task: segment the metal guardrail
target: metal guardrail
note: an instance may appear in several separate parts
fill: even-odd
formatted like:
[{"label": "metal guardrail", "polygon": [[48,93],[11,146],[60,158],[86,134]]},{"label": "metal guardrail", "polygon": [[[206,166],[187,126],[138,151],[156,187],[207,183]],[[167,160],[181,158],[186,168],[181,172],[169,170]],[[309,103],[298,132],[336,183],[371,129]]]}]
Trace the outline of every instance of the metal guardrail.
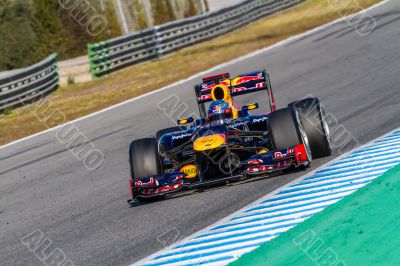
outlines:
[{"label": "metal guardrail", "polygon": [[97,78],[134,64],[157,58],[161,56],[177,50],[221,35],[248,24],[263,17],[269,16],[306,0],[247,0],[235,5],[213,12],[205,13],[205,14],[171,22],[149,29],[139,32],[135,32],[127,35],[102,42],[88,45],[88,52],[90,63],[90,69],[94,78]]},{"label": "metal guardrail", "polygon": [[33,102],[54,91],[58,87],[59,81],[57,66],[57,54],[53,54],[46,59],[30,67],[14,72],[11,74],[0,78],[0,111],[4,111],[6,109],[24,105]]}]

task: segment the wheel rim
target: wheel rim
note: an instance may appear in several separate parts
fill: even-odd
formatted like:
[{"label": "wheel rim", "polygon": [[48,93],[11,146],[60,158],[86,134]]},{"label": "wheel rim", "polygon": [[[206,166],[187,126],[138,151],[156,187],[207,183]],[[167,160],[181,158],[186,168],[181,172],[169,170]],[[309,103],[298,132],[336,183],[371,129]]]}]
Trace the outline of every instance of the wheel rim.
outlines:
[{"label": "wheel rim", "polygon": [[299,116],[299,115],[298,111],[295,111],[296,115],[296,119],[297,121],[300,134],[300,136],[305,147],[306,153],[307,153],[307,157],[309,160],[310,162],[312,159],[312,155],[310,147],[308,138],[304,130],[303,125]]},{"label": "wheel rim", "polygon": [[332,150],[331,136],[329,126],[326,120],[326,116],[325,109],[320,104],[320,111],[322,126],[323,130],[325,134],[326,140],[330,151],[331,150]]}]

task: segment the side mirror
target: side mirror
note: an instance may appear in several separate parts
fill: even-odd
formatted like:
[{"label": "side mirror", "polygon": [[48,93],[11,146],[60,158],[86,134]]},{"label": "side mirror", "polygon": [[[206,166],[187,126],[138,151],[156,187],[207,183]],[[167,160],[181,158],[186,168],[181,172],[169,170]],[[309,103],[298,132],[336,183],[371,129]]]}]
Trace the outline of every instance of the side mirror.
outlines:
[{"label": "side mirror", "polygon": [[191,117],[187,118],[180,119],[177,121],[178,125],[185,125],[191,123],[193,123],[194,119]]},{"label": "side mirror", "polygon": [[248,104],[242,107],[242,111],[245,111],[246,112],[250,110],[254,110],[259,108],[259,107],[258,103],[254,103],[252,104]]}]

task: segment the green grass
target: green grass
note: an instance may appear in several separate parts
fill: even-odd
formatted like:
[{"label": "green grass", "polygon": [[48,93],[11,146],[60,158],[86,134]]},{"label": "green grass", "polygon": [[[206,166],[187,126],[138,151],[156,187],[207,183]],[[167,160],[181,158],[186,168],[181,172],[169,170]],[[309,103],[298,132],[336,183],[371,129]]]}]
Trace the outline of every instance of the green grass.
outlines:
[{"label": "green grass", "polygon": [[371,265],[399,265],[400,251],[398,247],[400,243],[400,232],[398,226],[400,215],[398,209],[400,205],[400,166],[397,166],[376,179],[371,183],[317,214],[271,241],[250,253],[246,254],[230,266],[265,265]]}]

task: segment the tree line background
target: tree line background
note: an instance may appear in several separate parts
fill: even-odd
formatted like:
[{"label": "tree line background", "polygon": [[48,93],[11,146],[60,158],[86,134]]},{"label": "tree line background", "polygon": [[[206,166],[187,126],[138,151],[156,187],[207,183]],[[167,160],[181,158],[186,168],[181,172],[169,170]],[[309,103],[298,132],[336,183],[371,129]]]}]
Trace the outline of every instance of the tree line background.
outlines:
[{"label": "tree line background", "polygon": [[[62,8],[59,1],[69,2],[65,0],[0,0],[0,71],[9,70],[29,66],[45,58],[53,52],[57,52],[60,60],[76,57],[86,54],[87,44],[104,40],[121,35],[120,23],[115,11],[115,0],[87,0],[95,10],[107,20],[107,27],[99,36],[91,36],[82,25],[77,22],[68,10]],[[182,18],[178,13],[178,8],[182,9],[183,18],[205,12],[197,8],[200,0],[150,0],[152,17],[152,24],[156,25],[176,19]],[[128,8],[134,8],[128,11],[133,15],[137,26],[129,30],[138,30],[154,25],[148,25],[149,17],[145,18],[139,0],[125,0]],[[74,9],[74,13],[85,12],[85,8],[78,6]]]}]

